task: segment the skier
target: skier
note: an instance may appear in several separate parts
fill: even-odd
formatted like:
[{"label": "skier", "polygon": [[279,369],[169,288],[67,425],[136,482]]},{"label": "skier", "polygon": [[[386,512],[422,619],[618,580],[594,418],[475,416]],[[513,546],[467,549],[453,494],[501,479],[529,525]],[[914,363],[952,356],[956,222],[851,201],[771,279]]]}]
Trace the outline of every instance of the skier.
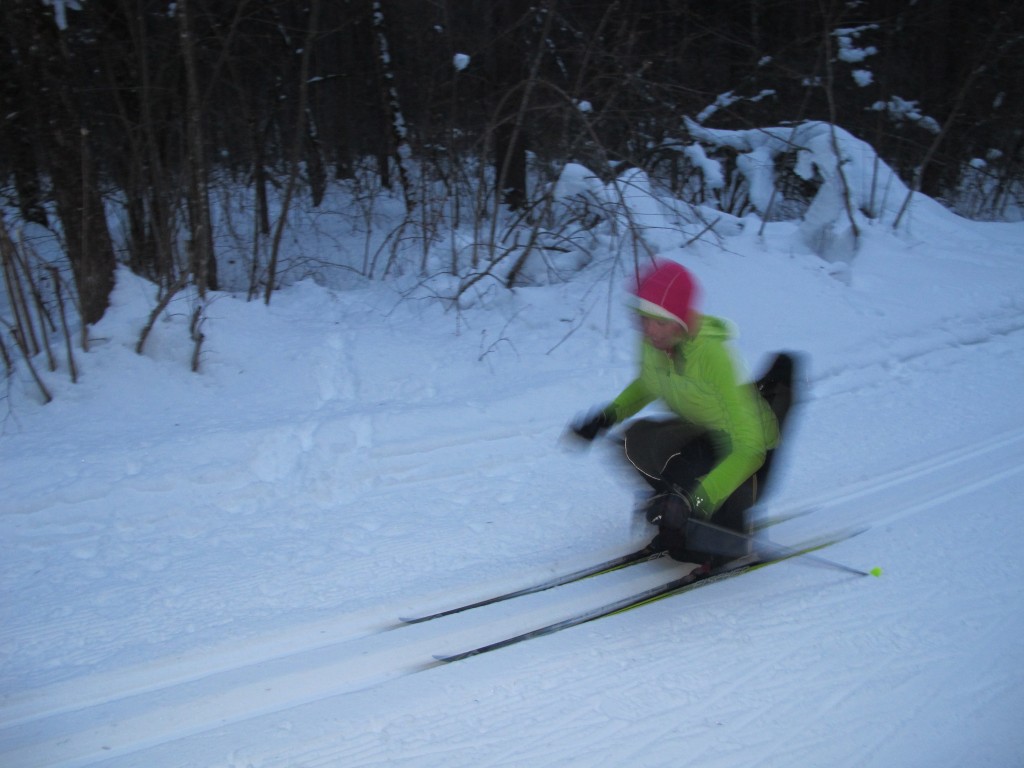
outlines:
[{"label": "skier", "polygon": [[660,261],[639,280],[635,296],[642,332],[639,375],[610,404],[574,421],[572,431],[586,442],[659,399],[675,414],[671,418],[634,420],[624,431],[625,456],[655,490],[641,510],[658,531],[648,548],[652,551],[666,550],[676,560],[709,564],[747,552],[747,540],[690,521],[708,521],[715,526],[749,534],[746,513],[760,495],[792,398],[793,357],[784,353],[777,356],[768,373],[756,384],[743,382],[727,344],[732,333],[724,320],[696,312],[697,286],[690,272],[676,262]]}]

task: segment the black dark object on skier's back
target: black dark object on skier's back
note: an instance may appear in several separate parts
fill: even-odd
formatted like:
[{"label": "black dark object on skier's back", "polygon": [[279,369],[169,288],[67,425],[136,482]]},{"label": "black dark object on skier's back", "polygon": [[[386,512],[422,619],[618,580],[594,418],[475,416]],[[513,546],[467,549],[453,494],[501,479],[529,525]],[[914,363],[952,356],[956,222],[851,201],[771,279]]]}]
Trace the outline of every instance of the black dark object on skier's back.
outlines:
[{"label": "black dark object on skier's back", "polygon": [[[795,401],[795,378],[798,366],[798,358],[794,353],[781,352],[776,355],[768,369],[755,383],[757,391],[769,406],[777,419],[781,445],[785,432],[785,424]],[[765,461],[756,474],[762,494],[770,473],[774,450],[767,452]]]},{"label": "black dark object on skier's back", "polygon": [[[749,547],[748,537],[753,530],[749,520],[749,509],[762,498],[768,485],[776,449],[767,450],[762,466],[725,501],[712,519],[713,526],[698,525],[696,521],[688,521],[684,532],[659,528],[659,534],[651,544],[652,548],[665,547],[673,559],[687,562],[707,562],[715,567],[730,559],[744,555]],[[754,387],[775,415],[779,432],[779,445],[783,444],[785,426],[795,401],[795,379],[799,365],[797,355],[789,352],[780,352],[775,355],[767,369],[754,383]],[[707,473],[716,459],[710,440],[705,437],[694,440],[679,451],[673,462],[684,475]],[[740,535],[730,535],[730,531]]]}]

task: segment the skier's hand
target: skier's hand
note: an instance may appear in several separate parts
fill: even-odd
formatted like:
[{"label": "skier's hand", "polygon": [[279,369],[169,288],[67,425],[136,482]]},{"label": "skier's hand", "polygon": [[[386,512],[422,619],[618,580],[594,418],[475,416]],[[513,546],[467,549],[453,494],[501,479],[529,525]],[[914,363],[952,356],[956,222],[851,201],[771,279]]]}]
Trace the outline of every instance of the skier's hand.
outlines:
[{"label": "skier's hand", "polygon": [[701,520],[709,521],[715,511],[712,507],[702,485],[698,484],[688,495],[691,509],[691,515]]},{"label": "skier's hand", "polygon": [[610,408],[606,408],[592,411],[586,415],[578,416],[571,426],[572,432],[580,438],[589,442],[594,440],[598,434],[610,428],[616,422]]},{"label": "skier's hand", "polygon": [[661,528],[685,534],[687,522],[694,511],[694,506],[690,495],[679,489],[674,488],[653,498],[648,506],[646,513],[646,518],[648,522]]}]

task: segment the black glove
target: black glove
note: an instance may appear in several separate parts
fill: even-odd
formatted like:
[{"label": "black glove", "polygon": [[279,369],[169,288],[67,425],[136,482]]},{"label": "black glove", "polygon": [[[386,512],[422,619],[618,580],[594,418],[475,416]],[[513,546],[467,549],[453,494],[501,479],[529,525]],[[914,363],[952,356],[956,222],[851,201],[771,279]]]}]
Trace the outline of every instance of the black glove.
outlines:
[{"label": "black glove", "polygon": [[579,437],[589,442],[595,439],[598,434],[608,429],[615,424],[615,419],[613,414],[609,408],[590,412],[587,416],[578,418],[571,426],[572,431]]},{"label": "black glove", "polygon": [[645,516],[648,522],[662,529],[685,534],[687,523],[694,510],[694,506],[689,494],[677,488],[673,487],[668,490],[651,498],[645,511]]}]

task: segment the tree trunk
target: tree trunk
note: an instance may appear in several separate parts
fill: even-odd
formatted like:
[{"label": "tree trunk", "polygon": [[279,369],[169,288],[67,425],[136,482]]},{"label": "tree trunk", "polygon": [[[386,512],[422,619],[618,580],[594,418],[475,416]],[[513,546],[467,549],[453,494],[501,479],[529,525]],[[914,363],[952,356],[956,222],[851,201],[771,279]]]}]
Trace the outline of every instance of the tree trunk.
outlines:
[{"label": "tree trunk", "polygon": [[217,290],[217,267],[212,245],[211,221],[206,169],[199,82],[195,50],[190,25],[188,0],[179,0],[177,14],[179,25],[180,44],[186,72],[186,100],[187,170],[189,179],[188,206],[191,224],[190,253],[190,263],[199,294],[203,296],[208,289]]},{"label": "tree trunk", "polygon": [[74,274],[82,319],[85,324],[97,323],[106,311],[114,284],[116,260],[108,228],[104,205],[92,174],[92,164],[88,150],[88,134],[84,131],[74,131],[72,122],[67,129],[56,128],[54,138],[57,143],[63,145],[58,155],[66,158],[66,162],[56,162],[51,169],[58,214],[65,234],[68,257]]},{"label": "tree trunk", "polygon": [[494,52],[489,73],[493,92],[501,96],[494,116],[495,128],[493,137],[497,200],[513,210],[519,210],[526,202],[526,143],[520,117],[524,110],[529,91],[528,85],[520,99],[509,98],[511,90],[519,88],[524,77],[522,52],[519,43],[522,36],[516,32],[528,10],[523,3],[513,0],[497,0],[492,7],[491,16],[493,47]]},{"label": "tree trunk", "polygon": [[36,112],[36,146],[39,156],[45,157],[58,215],[65,237],[68,258],[74,275],[83,323],[92,324],[101,319],[106,310],[114,284],[115,256],[107,224],[106,214],[89,149],[90,136],[75,93],[69,88],[75,64],[63,42],[50,8],[43,9],[31,0],[5,0],[4,27],[5,41],[19,65],[11,75],[19,78],[18,85],[23,94],[34,93],[31,106]]},{"label": "tree trunk", "polygon": [[[396,167],[401,185],[407,213],[411,213],[415,207],[415,197],[410,176],[406,165],[411,153],[408,145],[407,126],[402,110],[397,88],[394,65],[391,56],[386,28],[384,9],[382,0],[373,0],[373,20],[375,51],[379,69],[380,88],[383,107],[391,137],[390,148],[391,157]],[[378,164],[382,159],[378,156]]]}]

